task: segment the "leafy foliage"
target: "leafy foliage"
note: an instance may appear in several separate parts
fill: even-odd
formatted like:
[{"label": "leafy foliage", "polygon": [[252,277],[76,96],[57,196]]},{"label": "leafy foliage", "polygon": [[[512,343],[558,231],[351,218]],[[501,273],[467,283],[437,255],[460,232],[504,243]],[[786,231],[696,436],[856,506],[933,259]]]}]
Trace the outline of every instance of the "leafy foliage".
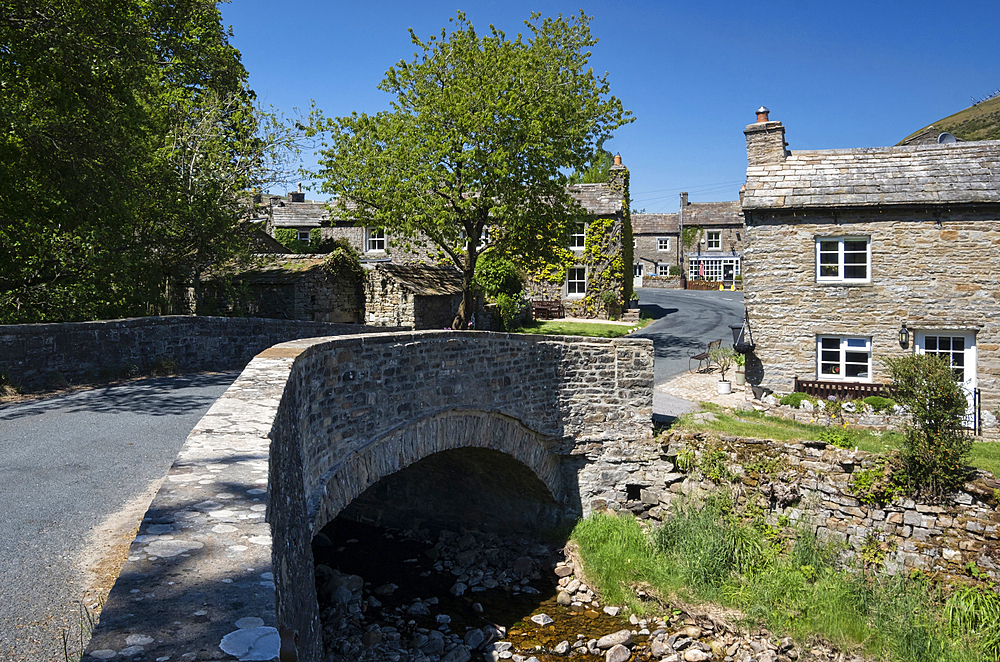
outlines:
[{"label": "leafy foliage", "polygon": [[932,355],[912,355],[903,357],[888,358],[884,360],[892,377],[895,397],[910,413],[913,422],[907,428],[901,454],[907,472],[915,487],[929,494],[934,495],[954,490],[967,480],[966,465],[973,442],[963,428],[962,421],[967,405],[967,400],[946,358]]},{"label": "leafy foliage", "polygon": [[472,311],[473,280],[479,256],[492,251],[536,265],[541,261],[558,262],[556,253],[573,224],[583,219],[583,210],[566,191],[567,179],[561,169],[583,169],[599,144],[616,128],[631,121],[630,115],[610,93],[607,77],[596,77],[588,66],[589,47],[596,43],[586,15],[542,19],[535,13],[526,24],[531,34],[510,39],[494,27],[481,37],[461,11],[450,20],[454,29],[423,41],[411,31],[411,40],[421,51],[411,62],[401,61],[389,69],[378,88],[394,96],[391,111],[313,121],[312,129],[327,136],[320,162],[323,190],[340,198],[348,215],[359,224],[387,227],[394,235],[433,243],[464,275],[464,297],[453,326],[463,329]]},{"label": "leafy foliage", "polygon": [[364,271],[359,254],[345,237],[327,242],[324,242],[321,246],[327,255],[323,262],[323,269],[332,276],[355,281],[359,284],[364,277]]},{"label": "leafy foliage", "polygon": [[800,408],[800,406],[803,401],[807,401],[811,402],[815,405],[817,402],[815,398],[805,393],[799,392],[793,392],[781,397],[779,403],[782,405],[790,406],[796,408]]},{"label": "leafy foliage", "polygon": [[897,405],[894,399],[878,396],[867,396],[861,401],[870,406],[875,413],[890,412]]}]

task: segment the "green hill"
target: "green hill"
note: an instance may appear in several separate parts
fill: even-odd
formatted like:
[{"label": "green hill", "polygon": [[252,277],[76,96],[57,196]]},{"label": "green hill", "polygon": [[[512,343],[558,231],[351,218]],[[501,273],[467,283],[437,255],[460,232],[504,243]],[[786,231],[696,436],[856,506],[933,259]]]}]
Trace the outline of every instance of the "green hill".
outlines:
[{"label": "green hill", "polygon": [[941,132],[947,132],[964,141],[989,140],[1000,140],[1000,95],[972,106],[936,122],[912,134],[897,144],[901,145],[912,144],[920,142],[933,142]]}]

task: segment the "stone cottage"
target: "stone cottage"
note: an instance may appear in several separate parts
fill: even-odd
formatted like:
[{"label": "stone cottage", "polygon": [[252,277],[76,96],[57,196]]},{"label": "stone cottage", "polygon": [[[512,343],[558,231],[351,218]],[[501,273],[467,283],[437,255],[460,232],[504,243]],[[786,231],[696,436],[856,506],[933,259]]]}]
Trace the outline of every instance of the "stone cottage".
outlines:
[{"label": "stone cottage", "polygon": [[450,327],[462,300],[462,274],[456,269],[444,266],[407,264],[379,263],[367,268],[364,286],[365,298],[365,323],[372,326],[409,327],[417,330],[442,329]]},{"label": "stone cottage", "polygon": [[681,192],[678,220],[683,246],[683,272],[689,281],[707,281],[732,285],[741,278],[744,240],[744,221],[740,201],[693,203],[688,201],[688,192]]},{"label": "stone cottage", "polygon": [[631,218],[634,242],[633,287],[680,287],[679,267],[682,257],[678,217],[678,213],[632,213]]},{"label": "stone cottage", "polygon": [[992,413],[1000,407],[1000,141],[969,142],[872,148],[788,151],[782,122],[769,121],[767,108],[760,108],[756,123],[746,126],[748,164],[743,207],[746,225],[745,298],[758,362],[748,360],[747,379],[781,391],[792,391],[794,378],[828,384],[887,382],[881,358],[913,352],[947,356],[973,403],[979,390],[985,427],[996,424]]}]

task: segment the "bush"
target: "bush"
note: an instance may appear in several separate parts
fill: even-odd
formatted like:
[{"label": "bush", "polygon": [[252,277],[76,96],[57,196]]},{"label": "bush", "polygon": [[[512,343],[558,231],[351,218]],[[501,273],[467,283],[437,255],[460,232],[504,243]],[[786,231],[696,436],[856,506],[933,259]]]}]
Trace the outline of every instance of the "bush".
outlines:
[{"label": "bush", "polygon": [[801,402],[806,401],[810,401],[815,405],[818,401],[808,394],[800,392],[793,392],[795,393],[790,393],[782,397],[779,402],[782,405],[787,405],[796,408],[800,408]]},{"label": "bush", "polygon": [[489,298],[496,299],[501,294],[518,295],[522,292],[524,279],[523,275],[512,261],[507,258],[492,252],[488,252],[477,259],[474,281],[475,286],[483,292]]},{"label": "bush", "polygon": [[274,231],[274,239],[295,253],[308,253],[311,251],[309,243],[302,241],[298,239],[298,231],[290,228],[276,228]]},{"label": "bush", "polygon": [[508,331],[514,331],[517,326],[517,319],[527,302],[520,296],[501,292],[495,297],[504,329]]},{"label": "bush", "polygon": [[327,255],[323,262],[323,269],[332,276],[347,279],[362,280],[364,272],[358,252],[352,247],[346,237],[333,240],[328,240],[324,243]]},{"label": "bush", "polygon": [[669,276],[681,276],[681,267],[678,265],[670,265],[668,272]]},{"label": "bush", "polygon": [[878,413],[891,411],[896,405],[895,400],[879,396],[867,396],[862,401],[871,407],[874,412]]},{"label": "bush", "polygon": [[888,358],[884,360],[893,381],[895,397],[911,413],[912,421],[905,431],[905,437],[900,452],[908,475],[914,487],[932,497],[953,491],[964,483],[967,477],[966,465],[972,446],[971,438],[963,428],[962,420],[968,405],[966,397],[946,358],[932,355],[912,355],[903,357]]}]

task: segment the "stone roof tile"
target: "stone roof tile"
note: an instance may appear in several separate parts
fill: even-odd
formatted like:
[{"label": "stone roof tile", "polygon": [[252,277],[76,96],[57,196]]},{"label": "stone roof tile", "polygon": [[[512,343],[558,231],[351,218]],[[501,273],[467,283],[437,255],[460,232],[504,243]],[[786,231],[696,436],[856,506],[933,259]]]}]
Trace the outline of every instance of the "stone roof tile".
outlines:
[{"label": "stone roof tile", "polygon": [[956,202],[1000,203],[1000,141],[980,141],[948,144],[927,144],[891,147],[825,150],[793,151],[782,161],[748,166],[743,208],[750,209],[855,206],[900,205],[916,203],[946,204]]},{"label": "stone roof tile", "polygon": [[634,235],[647,234],[676,234],[678,231],[678,213],[663,214],[645,213],[634,213],[630,216]]},{"label": "stone roof tile", "polygon": [[725,201],[723,202],[688,203],[683,212],[685,226],[696,226],[706,227],[736,225],[743,225],[742,207],[740,201]]},{"label": "stone roof tile", "polygon": [[612,215],[622,212],[623,201],[621,193],[616,191],[607,183],[597,183],[595,184],[575,184],[568,187],[569,192],[583,207],[589,214],[598,215]]}]

